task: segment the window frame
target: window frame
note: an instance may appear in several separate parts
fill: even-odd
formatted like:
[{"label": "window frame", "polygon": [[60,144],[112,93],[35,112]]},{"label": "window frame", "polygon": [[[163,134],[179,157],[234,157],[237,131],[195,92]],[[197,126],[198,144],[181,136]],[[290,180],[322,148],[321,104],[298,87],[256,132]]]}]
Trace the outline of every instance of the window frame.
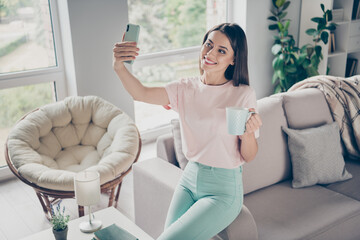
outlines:
[{"label": "window frame", "polygon": [[151,53],[142,54],[137,57],[136,60],[133,65],[133,68],[141,68],[157,64],[164,64],[179,61],[189,60],[198,57],[200,52],[201,46],[193,46],[191,47],[181,48],[177,49]]},{"label": "window frame", "polygon": [[56,87],[56,91],[55,93],[56,99],[62,99],[66,97],[65,78],[63,59],[63,52],[61,39],[60,34],[60,29],[59,18],[56,0],[49,0],[50,20],[52,24],[53,29],[54,47],[55,55],[57,66],[38,69],[7,73],[0,73],[0,89],[10,88],[36,84],[48,82],[54,82]]},{"label": "window frame", "polygon": [[[54,42],[54,48],[56,61],[57,65],[53,67],[49,67],[38,69],[15,72],[7,73],[0,73],[0,90],[4,89],[24,86],[29,85],[33,85],[41,83],[54,83],[54,91],[55,101],[62,100],[67,96],[67,92],[65,78],[65,72],[63,54],[63,50],[60,32],[60,23],[58,9],[57,4],[57,0],[48,0],[49,7],[50,13],[50,19],[52,26]],[[0,181],[7,179],[13,176],[8,166],[6,165],[0,168]]]}]

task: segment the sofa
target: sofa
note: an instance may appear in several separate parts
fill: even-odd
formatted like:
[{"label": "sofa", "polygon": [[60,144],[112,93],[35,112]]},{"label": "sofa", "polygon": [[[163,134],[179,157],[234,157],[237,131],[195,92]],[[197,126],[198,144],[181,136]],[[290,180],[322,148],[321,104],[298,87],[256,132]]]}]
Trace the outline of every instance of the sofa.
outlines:
[{"label": "sofa", "polygon": [[[229,239],[234,240],[245,239],[288,240],[293,239],[340,240],[360,239],[360,160],[347,158],[346,150],[339,140],[340,154],[344,165],[343,170],[351,174],[351,179],[293,188],[294,172],[289,145],[289,136],[283,131],[284,127],[297,130],[310,129],[315,129],[334,122],[330,109],[322,91],[316,88],[309,88],[301,90],[276,94],[257,100],[257,109],[262,119],[263,125],[260,129],[260,136],[257,141],[259,149],[255,159],[249,163],[244,164],[243,173],[244,195],[244,205],[241,212],[231,225],[212,239]],[[181,176],[182,172],[176,159],[173,132],[160,136],[157,140],[157,157],[136,163],[133,168],[134,184],[135,223],[150,235],[156,239],[163,230],[167,212],[174,190]],[[320,152],[319,158],[324,154]],[[328,166],[321,170],[327,170]]]}]

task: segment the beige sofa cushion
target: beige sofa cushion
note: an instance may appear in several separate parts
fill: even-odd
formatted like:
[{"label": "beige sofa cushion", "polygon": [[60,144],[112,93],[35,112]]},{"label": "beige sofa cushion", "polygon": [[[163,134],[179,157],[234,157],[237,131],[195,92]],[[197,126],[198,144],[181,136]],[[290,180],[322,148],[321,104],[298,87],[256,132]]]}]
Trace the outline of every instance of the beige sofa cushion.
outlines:
[{"label": "beige sofa cushion", "polygon": [[128,169],[136,158],[139,146],[139,138],[137,129],[132,119],[112,104],[98,97],[92,96],[84,97],[69,97],[62,101],[47,105],[29,114],[14,127],[8,137],[8,146],[10,158],[18,172],[26,179],[42,187],[59,190],[73,190],[73,178],[76,173],[85,169],[94,170],[100,173],[101,184],[110,181]]},{"label": "beige sofa cushion", "polygon": [[282,95],[283,96],[284,108],[288,123],[289,127],[292,129],[302,129],[314,127],[318,127],[325,124],[334,122],[329,108],[323,93],[319,89],[313,88],[309,88],[287,93]]},{"label": "beige sofa cushion", "polygon": [[[291,181],[285,181],[260,190],[244,197],[244,203],[253,215],[258,228],[259,240],[269,240],[321,239],[360,239],[360,231],[354,232],[355,226],[359,224],[360,218],[360,202],[325,188],[318,185],[311,187],[296,189],[291,188]],[[334,233],[333,229],[341,232],[328,238],[321,238],[320,236],[328,231]]]},{"label": "beige sofa cushion", "polygon": [[263,124],[260,130],[262,134],[257,140],[258,142],[258,152],[254,160],[249,163],[244,164],[243,178],[244,186],[244,193],[247,194],[251,192],[289,178],[291,175],[291,170],[289,154],[287,149],[286,136],[281,129],[282,126],[287,126],[287,124],[282,105],[282,100],[280,96],[276,97],[267,97],[257,101],[258,109]]}]

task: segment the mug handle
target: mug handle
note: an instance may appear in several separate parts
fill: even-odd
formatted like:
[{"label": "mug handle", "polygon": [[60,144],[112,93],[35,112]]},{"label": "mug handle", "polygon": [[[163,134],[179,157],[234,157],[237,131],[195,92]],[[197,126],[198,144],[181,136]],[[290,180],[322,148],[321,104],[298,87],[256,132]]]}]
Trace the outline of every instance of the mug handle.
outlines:
[{"label": "mug handle", "polygon": [[253,114],[257,112],[253,111],[250,111],[248,112],[247,121],[248,121],[252,113]]}]

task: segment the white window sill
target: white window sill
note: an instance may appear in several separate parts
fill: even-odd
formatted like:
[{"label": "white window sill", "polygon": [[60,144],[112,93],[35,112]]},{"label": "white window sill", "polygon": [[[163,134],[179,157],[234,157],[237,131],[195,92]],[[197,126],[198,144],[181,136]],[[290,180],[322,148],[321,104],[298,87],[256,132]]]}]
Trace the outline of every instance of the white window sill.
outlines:
[{"label": "white window sill", "polygon": [[12,179],[16,177],[11,171],[8,166],[5,166],[0,168],[0,182],[6,181],[10,179]]}]

